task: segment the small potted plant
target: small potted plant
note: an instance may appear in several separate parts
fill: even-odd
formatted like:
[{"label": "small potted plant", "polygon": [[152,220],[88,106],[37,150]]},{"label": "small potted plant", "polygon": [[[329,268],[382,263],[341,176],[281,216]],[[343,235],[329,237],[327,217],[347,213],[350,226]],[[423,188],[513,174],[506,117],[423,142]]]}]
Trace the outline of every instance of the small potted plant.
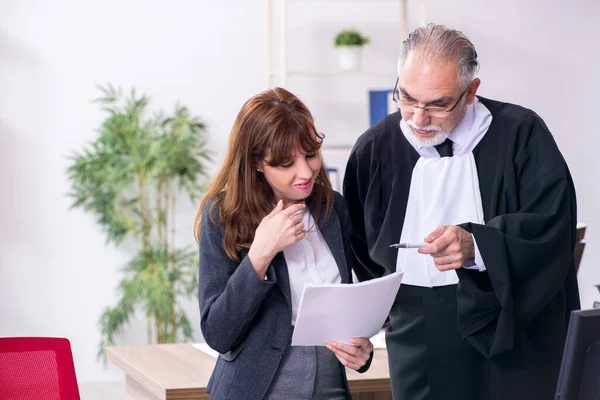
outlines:
[{"label": "small potted plant", "polygon": [[354,29],[344,29],[335,36],[334,45],[339,51],[339,60],[341,69],[346,70],[360,70],[362,50],[363,46],[369,43],[370,39],[364,36],[358,31]]}]

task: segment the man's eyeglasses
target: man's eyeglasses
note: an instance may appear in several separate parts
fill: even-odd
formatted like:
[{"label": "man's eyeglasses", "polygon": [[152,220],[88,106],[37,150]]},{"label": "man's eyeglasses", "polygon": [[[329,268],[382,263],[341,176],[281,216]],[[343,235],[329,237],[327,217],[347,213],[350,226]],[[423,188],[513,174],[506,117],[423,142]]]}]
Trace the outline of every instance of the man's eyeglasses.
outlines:
[{"label": "man's eyeglasses", "polygon": [[448,107],[430,106],[419,106],[417,101],[412,100],[410,101],[401,98],[401,94],[398,88],[399,77],[397,79],[394,87],[393,94],[393,100],[398,106],[402,111],[409,113],[414,113],[418,109],[420,109],[427,113],[430,117],[439,118],[443,118],[449,116],[451,112],[455,109],[460,102],[463,97],[468,90],[470,85],[467,86],[453,106],[449,108]]}]

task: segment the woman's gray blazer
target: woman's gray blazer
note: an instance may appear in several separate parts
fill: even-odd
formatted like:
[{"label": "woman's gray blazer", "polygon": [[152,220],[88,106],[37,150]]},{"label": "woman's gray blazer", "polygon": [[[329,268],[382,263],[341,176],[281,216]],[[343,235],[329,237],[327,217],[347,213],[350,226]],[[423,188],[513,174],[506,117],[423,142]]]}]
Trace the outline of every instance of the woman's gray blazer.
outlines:
[{"label": "woman's gray blazer", "polygon": [[[200,259],[199,296],[202,332],[207,344],[220,353],[206,391],[210,394],[211,400],[230,399],[250,400],[263,398],[273,380],[285,348],[290,342],[292,332],[291,319],[292,315],[289,277],[283,252],[278,253],[267,270],[267,280],[261,280],[256,274],[247,256],[247,250],[240,253],[241,263],[234,262],[225,253],[222,243],[222,228],[219,223],[218,211],[213,213],[216,224],[209,219],[208,210],[214,201],[209,201],[203,211],[200,236]],[[351,283],[351,252],[349,234],[349,218],[342,196],[336,191],[333,210],[328,218],[319,228],[339,268],[342,283]],[[366,372],[371,360],[359,371]]]}]

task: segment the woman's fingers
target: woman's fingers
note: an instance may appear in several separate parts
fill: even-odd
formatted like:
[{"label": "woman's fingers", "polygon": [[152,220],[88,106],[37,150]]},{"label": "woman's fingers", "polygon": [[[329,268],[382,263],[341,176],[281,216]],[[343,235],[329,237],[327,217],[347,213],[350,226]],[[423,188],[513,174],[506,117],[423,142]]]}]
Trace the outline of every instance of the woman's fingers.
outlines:
[{"label": "woman's fingers", "polygon": [[365,345],[349,345],[338,342],[333,342],[326,345],[327,348],[332,351],[343,365],[353,369],[359,369],[364,366],[370,357],[370,354],[372,350],[372,345],[367,338],[365,343],[361,339],[360,343]]},{"label": "woman's fingers", "polygon": [[336,357],[340,362],[344,366],[352,369],[357,370],[361,368],[361,366],[345,357],[344,355],[340,354],[339,354],[334,351],[334,354]]},{"label": "woman's fingers", "polygon": [[281,200],[279,200],[276,205],[274,209],[266,216],[267,220],[271,218],[283,210],[283,201]]},{"label": "woman's fingers", "polygon": [[370,352],[374,349],[373,345],[368,338],[351,338],[350,341],[354,344],[366,350],[369,354],[370,356]]},{"label": "woman's fingers", "polygon": [[289,206],[285,210],[281,211],[285,216],[292,217],[296,216],[295,214],[299,215],[303,214],[301,213],[305,208],[305,204],[303,203],[300,203]]}]

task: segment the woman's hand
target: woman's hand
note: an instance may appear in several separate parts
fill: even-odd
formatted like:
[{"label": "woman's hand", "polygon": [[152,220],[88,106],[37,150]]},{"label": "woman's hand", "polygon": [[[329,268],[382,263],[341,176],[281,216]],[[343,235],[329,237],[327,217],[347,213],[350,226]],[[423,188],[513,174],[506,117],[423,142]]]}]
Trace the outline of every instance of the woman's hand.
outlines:
[{"label": "woman's hand", "polygon": [[302,219],[302,212],[305,208],[305,204],[295,204],[283,210],[283,203],[280,199],[273,211],[263,218],[256,230],[254,239],[248,254],[250,261],[258,276],[263,279],[270,264],[275,255],[290,245],[299,241],[305,237],[306,231]]},{"label": "woman's hand", "polygon": [[350,345],[337,342],[333,342],[326,345],[327,348],[331,350],[343,365],[352,369],[357,370],[361,368],[366,364],[370,357],[370,355],[373,350],[373,346],[368,338],[353,338],[349,340],[355,345]]}]

